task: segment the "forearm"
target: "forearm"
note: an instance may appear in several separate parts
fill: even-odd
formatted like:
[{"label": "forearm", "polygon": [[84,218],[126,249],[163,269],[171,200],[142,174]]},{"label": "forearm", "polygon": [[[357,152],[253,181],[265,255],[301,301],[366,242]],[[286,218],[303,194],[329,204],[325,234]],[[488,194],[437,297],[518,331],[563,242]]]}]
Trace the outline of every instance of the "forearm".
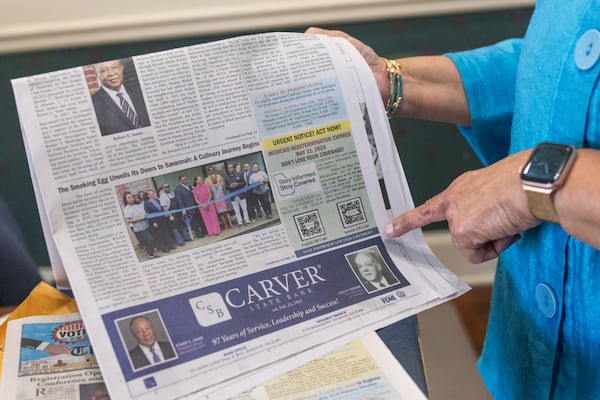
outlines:
[{"label": "forearm", "polygon": [[597,175],[600,170],[600,151],[591,149],[579,149],[577,158],[564,186],[554,194],[554,205],[561,224],[568,233],[582,241],[589,244],[597,249],[600,249],[600,181]]},{"label": "forearm", "polygon": [[[403,100],[401,110],[396,116],[429,120],[470,126],[470,113],[461,77],[452,60],[444,56],[424,56],[418,57],[401,58],[396,60],[401,67],[403,86],[402,94]],[[386,93],[389,97],[389,79]]]},{"label": "forearm", "polygon": [[[453,61],[445,56],[426,56],[422,57],[408,57],[395,60],[400,64],[403,83],[402,93],[403,103],[401,110],[396,116],[423,119],[459,124],[469,126],[471,120],[462,79]],[[310,34],[323,34],[334,37],[341,37],[347,40],[358,50],[374,74],[384,105],[390,97],[390,81],[387,71],[386,64],[371,47],[341,31],[320,29],[312,27],[306,31]]]}]

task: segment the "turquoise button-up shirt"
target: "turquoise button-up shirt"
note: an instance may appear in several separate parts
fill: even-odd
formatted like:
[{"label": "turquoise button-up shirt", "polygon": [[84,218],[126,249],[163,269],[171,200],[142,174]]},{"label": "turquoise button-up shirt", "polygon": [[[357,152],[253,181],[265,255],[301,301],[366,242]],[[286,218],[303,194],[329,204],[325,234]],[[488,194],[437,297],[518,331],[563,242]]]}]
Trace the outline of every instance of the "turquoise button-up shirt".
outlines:
[{"label": "turquoise button-up shirt", "polygon": [[[544,223],[538,227],[522,233],[522,238],[499,256],[486,341],[478,366],[486,385],[496,399],[600,399],[600,252],[570,236],[558,224]],[[581,147],[600,148],[600,52],[594,31],[600,31],[600,0],[580,0],[568,1],[538,0],[525,38],[508,40],[489,47],[448,55],[455,63],[463,79],[472,117],[472,126],[459,128],[485,164],[490,164],[510,154],[533,147],[543,141],[566,143]]]}]

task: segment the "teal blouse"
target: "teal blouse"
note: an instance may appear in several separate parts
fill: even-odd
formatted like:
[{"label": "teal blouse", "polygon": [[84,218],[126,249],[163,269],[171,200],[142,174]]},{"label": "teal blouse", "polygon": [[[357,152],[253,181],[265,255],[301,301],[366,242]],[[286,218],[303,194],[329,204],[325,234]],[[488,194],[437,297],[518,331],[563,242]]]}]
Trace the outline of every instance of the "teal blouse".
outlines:
[{"label": "teal blouse", "polygon": [[[486,341],[477,367],[495,399],[600,399],[600,252],[570,236],[557,224],[546,223],[522,233],[522,238],[499,256]],[[448,55],[455,63],[462,77],[472,117],[472,127],[459,127],[484,164],[490,164],[510,154],[533,147],[539,142],[550,141],[600,149],[600,0],[576,0],[570,1],[538,0],[525,38],[508,40],[489,47]]]}]

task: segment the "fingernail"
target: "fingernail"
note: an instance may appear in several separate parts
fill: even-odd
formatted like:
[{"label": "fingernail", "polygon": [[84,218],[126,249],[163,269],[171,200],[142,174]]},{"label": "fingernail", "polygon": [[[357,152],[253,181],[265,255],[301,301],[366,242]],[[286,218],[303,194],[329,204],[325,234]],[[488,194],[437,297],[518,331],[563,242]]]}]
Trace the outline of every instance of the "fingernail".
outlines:
[{"label": "fingernail", "polygon": [[388,223],[383,229],[383,233],[387,236],[393,236],[394,234],[394,228],[392,223]]}]

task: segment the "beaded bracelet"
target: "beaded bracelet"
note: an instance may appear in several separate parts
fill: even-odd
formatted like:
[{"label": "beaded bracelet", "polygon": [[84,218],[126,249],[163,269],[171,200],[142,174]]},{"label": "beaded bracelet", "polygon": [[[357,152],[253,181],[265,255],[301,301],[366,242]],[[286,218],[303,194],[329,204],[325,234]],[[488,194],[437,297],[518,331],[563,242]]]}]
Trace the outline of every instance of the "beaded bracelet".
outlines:
[{"label": "beaded bracelet", "polygon": [[390,119],[401,109],[403,97],[402,96],[403,84],[400,65],[395,60],[391,60],[382,57],[383,61],[385,62],[388,75],[390,82],[390,95],[386,104],[385,108],[388,119]]}]

